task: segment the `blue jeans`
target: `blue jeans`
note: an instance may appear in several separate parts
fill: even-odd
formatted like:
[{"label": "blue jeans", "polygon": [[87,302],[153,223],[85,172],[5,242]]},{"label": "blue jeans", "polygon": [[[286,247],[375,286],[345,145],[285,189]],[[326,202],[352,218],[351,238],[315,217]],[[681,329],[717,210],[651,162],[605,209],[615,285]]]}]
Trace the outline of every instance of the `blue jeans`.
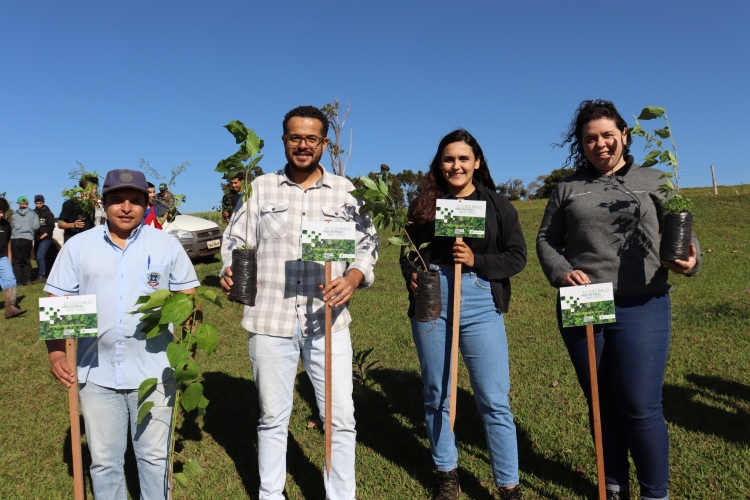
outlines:
[{"label": "blue jeans", "polygon": [[52,238],[50,234],[49,236],[42,240],[37,240],[35,243],[36,246],[35,251],[35,259],[37,263],[38,269],[38,275],[45,278],[48,276],[46,259],[46,255],[49,248],[52,242]]},{"label": "blue jeans", "polygon": [[[594,326],[605,473],[608,490],[628,490],[628,449],[633,457],[642,497],[660,499],[668,497],[669,466],[668,462],[669,446],[667,430],[662,410],[662,388],[670,341],[671,319],[671,306],[668,294],[625,297],[615,299],[616,322]],[[590,409],[590,388],[585,327],[559,328]],[[558,323],[560,318],[558,304]]]},{"label": "blue jeans", "polygon": [[138,409],[138,390],[118,390],[102,387],[89,382],[80,386],[79,394],[85,423],[85,432],[92,460],[90,471],[95,499],[126,500],[128,495],[124,473],[124,456],[126,450],[129,424],[138,468],[141,495],[141,499],[169,499],[169,489],[167,471],[171,421],[175,392],[174,381],[171,385],[159,384],[147,400],[155,403],[151,410],[151,416],[146,417],[140,424],[136,424]]},{"label": "blue jeans", "polygon": [[17,287],[17,284],[12,266],[12,265],[7,257],[2,257],[0,260],[0,286],[3,290]]},{"label": "blue jeans", "polygon": [[[298,325],[292,338],[249,333],[249,352],[255,383],[259,393],[260,415],[258,426],[258,463],[260,479],[258,500],[284,500],[283,492],[286,480],[286,459],[289,421],[294,397],[294,386],[300,357],[314,388],[321,421],[326,422],[325,407],[325,335],[308,336],[302,333]],[[356,493],[355,462],[356,433],[352,393],[353,389],[352,370],[352,349],[349,328],[332,333],[332,445],[330,477],[323,474],[327,500],[354,500]]]},{"label": "blue jeans", "polygon": [[[496,308],[489,283],[473,273],[462,273],[461,278],[461,301],[459,347],[468,371],[475,399],[484,424],[494,478],[497,486],[506,487],[518,484],[518,456],[516,430],[509,404],[508,393],[510,389],[508,350],[503,316]],[[421,322],[412,317],[411,325],[421,367],[426,425],[433,461],[439,471],[449,471],[457,467],[458,449],[455,433],[451,435],[449,418],[450,388],[450,366],[454,269],[440,267],[442,314],[436,321]]]}]

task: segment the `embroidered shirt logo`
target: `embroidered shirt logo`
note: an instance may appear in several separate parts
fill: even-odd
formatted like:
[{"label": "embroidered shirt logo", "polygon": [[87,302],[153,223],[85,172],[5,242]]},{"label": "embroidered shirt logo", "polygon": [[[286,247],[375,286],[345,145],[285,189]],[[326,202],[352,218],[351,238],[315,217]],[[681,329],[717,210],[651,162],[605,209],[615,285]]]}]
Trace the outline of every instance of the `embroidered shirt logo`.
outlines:
[{"label": "embroidered shirt logo", "polygon": [[157,272],[148,272],[146,275],[146,280],[148,285],[155,288],[159,286],[161,278],[161,274]]}]

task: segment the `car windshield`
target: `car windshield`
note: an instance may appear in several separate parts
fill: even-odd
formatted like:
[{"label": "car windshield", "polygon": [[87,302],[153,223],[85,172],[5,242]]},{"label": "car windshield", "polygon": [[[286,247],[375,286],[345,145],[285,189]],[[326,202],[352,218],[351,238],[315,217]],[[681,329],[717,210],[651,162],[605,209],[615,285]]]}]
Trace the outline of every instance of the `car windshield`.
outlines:
[{"label": "car windshield", "polygon": [[[156,210],[156,215],[161,218],[165,215],[169,208],[167,205],[155,199],[154,198],[153,204]],[[179,211],[175,214],[180,215]]]}]

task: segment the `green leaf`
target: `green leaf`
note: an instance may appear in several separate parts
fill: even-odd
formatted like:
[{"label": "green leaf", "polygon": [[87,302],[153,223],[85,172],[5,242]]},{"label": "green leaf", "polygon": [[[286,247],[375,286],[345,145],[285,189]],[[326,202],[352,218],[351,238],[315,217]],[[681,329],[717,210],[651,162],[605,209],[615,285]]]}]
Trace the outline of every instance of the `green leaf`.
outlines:
[{"label": "green leaf", "polygon": [[200,401],[203,396],[203,386],[198,382],[194,382],[187,387],[180,398],[180,403],[185,410],[189,412],[197,408]]},{"label": "green leaf", "polygon": [[140,385],[138,391],[138,402],[140,403],[151,394],[158,384],[158,378],[150,378],[143,381]]},{"label": "green leaf", "polygon": [[206,300],[220,307],[223,306],[219,297],[214,291],[209,288],[204,287],[200,287],[197,289],[197,293]]},{"label": "green leaf", "polygon": [[654,133],[663,139],[669,138],[671,135],[669,128],[670,127],[665,127],[663,128],[654,130]]},{"label": "green leaf", "polygon": [[670,179],[666,179],[665,182],[665,184],[670,191],[672,191],[674,190],[674,186]]},{"label": "green leaf", "polygon": [[198,377],[199,373],[198,367],[196,363],[192,360],[188,359],[185,363],[180,365],[179,367],[175,368],[174,377],[177,382],[181,383],[185,383]]},{"label": "green leaf", "polygon": [[248,129],[247,138],[245,143],[246,151],[250,157],[254,156],[260,152],[261,146],[261,140],[253,130]]},{"label": "green leaf", "polygon": [[371,179],[363,175],[359,177],[361,181],[366,187],[367,188],[371,190],[378,190],[377,184]]},{"label": "green leaf", "polygon": [[388,187],[384,181],[380,178],[378,178],[377,181],[378,189],[382,194],[387,196],[388,194]]},{"label": "green leaf", "polygon": [[425,242],[427,243],[423,243],[419,246],[419,250],[420,250],[428,246],[429,246],[430,242]]},{"label": "green leaf", "polygon": [[137,309],[137,312],[142,312],[151,309],[162,307],[166,301],[172,293],[170,290],[158,290],[150,294],[148,301],[143,305]]},{"label": "green leaf", "polygon": [[174,473],[172,477],[175,484],[176,484],[180,487],[183,488],[187,487],[188,483],[188,477],[183,473]]},{"label": "green leaf", "polygon": [[203,396],[198,404],[198,416],[202,416],[206,414],[206,408],[209,403],[209,400],[204,397]]},{"label": "green leaf", "polygon": [[659,162],[661,163],[665,163],[665,164],[670,162],[670,159],[668,151],[665,151],[661,153],[659,157]]},{"label": "green leaf", "polygon": [[160,319],[160,324],[166,324],[173,323],[176,325],[180,325],[186,321],[191,315],[193,311],[193,302],[187,294],[181,293],[176,293],[165,301],[161,311],[162,315]]},{"label": "green leaf", "polygon": [[218,344],[218,333],[216,327],[209,323],[203,323],[198,326],[196,333],[197,342],[199,347],[208,354],[211,354],[216,348]]},{"label": "green leaf", "polygon": [[642,167],[650,167],[659,163],[657,158],[662,152],[658,150],[651,150],[643,160]]},{"label": "green leaf", "polygon": [[170,365],[170,367],[175,368],[178,366],[182,365],[188,360],[190,356],[190,352],[186,350],[183,346],[176,342],[171,342],[167,347],[166,352]]},{"label": "green leaf", "polygon": [[238,120],[233,120],[224,126],[235,138],[237,144],[244,142],[247,138],[248,134],[248,130],[242,122]]},{"label": "green leaf", "polygon": [[183,470],[186,475],[190,478],[195,477],[202,474],[203,470],[196,460],[191,459],[185,464]]},{"label": "green leaf", "polygon": [[142,423],[142,421],[149,413],[154,404],[155,403],[151,401],[147,401],[140,406],[136,422],[138,424]]},{"label": "green leaf", "polygon": [[150,299],[150,295],[141,295],[143,296],[139,296],[136,302],[136,305],[146,303]]},{"label": "green leaf", "polygon": [[249,169],[257,165],[263,157],[265,155],[261,154],[259,155],[254,157],[252,161],[247,165],[248,170]]},{"label": "green leaf", "polygon": [[678,161],[677,159],[671,150],[668,150],[667,152],[668,154],[670,163],[676,168],[677,166],[678,168]]},{"label": "green leaf", "polygon": [[666,112],[666,108],[660,107],[648,106],[642,109],[640,116],[639,114],[638,119],[643,120],[648,120],[660,117]]},{"label": "green leaf", "polygon": [[146,339],[150,339],[161,335],[164,331],[168,331],[167,327],[157,322],[158,323],[150,324],[148,322],[144,332],[146,336]]},{"label": "green leaf", "polygon": [[404,240],[402,238],[396,237],[395,236],[388,239],[388,241],[392,244],[401,246],[406,244]]}]

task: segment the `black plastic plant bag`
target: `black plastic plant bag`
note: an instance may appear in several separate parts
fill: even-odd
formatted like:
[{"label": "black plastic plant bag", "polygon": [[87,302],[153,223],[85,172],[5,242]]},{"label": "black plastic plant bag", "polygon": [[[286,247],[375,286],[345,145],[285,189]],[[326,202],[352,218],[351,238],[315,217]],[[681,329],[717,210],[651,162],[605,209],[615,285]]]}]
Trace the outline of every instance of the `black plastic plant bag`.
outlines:
[{"label": "black plastic plant bag", "polygon": [[255,249],[234,249],[232,252],[232,276],[233,284],[228,297],[230,301],[241,303],[248,306],[254,306],[257,294],[257,262]]},{"label": "black plastic plant bag", "polygon": [[688,260],[691,242],[692,228],[692,212],[685,211],[677,213],[668,213],[664,218],[662,230],[662,237],[660,247],[660,259],[668,261],[681,260]]},{"label": "black plastic plant bag", "polygon": [[442,306],[440,288],[440,276],[438,272],[429,272],[417,271],[417,278],[418,292],[415,297],[415,315],[417,320],[424,322],[437,320],[442,312]]}]

